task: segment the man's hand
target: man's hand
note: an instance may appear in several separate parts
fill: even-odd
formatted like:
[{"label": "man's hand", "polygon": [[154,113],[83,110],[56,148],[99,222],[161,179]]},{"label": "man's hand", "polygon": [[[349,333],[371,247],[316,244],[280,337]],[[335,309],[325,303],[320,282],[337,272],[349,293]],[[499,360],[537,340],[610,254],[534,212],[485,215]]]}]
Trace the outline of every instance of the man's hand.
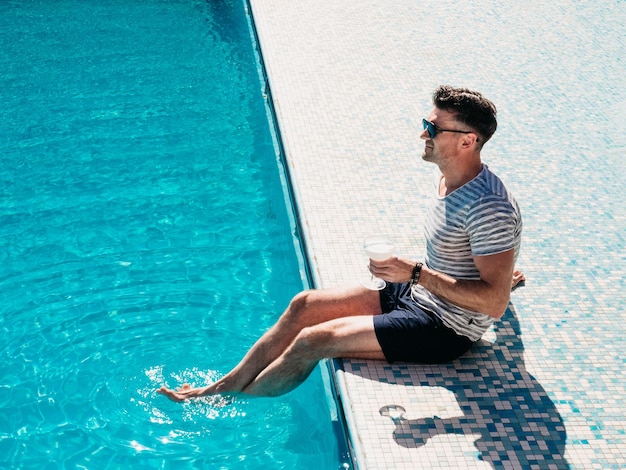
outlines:
[{"label": "man's hand", "polygon": [[381,261],[370,260],[369,270],[373,275],[377,277],[393,283],[401,283],[410,281],[415,262],[405,258],[404,258],[394,256],[385,260]]},{"label": "man's hand", "polygon": [[518,270],[515,270],[513,274],[511,286],[511,290],[513,290],[518,287],[519,287],[521,283],[525,282],[526,279],[524,273]]}]

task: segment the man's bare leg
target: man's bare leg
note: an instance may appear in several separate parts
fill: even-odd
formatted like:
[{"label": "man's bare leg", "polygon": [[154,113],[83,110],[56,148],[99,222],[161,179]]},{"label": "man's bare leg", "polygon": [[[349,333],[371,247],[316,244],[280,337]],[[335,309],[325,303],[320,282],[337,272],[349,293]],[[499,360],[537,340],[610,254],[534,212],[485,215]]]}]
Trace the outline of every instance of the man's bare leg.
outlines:
[{"label": "man's bare leg", "polygon": [[322,290],[309,290],[296,295],[279,319],[254,345],[236,367],[220,380],[205,387],[192,388],[187,385],[177,391],[163,387],[157,391],[175,401],[183,401],[190,398],[221,393],[237,393],[243,391],[265,368],[282,355],[301,331],[305,328],[339,318],[361,315],[370,316],[381,313],[379,291],[372,291],[360,286]]},{"label": "man's bare leg", "polygon": [[[310,374],[320,359],[333,357],[375,359],[385,360],[385,358],[376,337],[371,316],[343,317],[303,328],[286,350],[271,363],[265,367],[243,391],[245,394],[268,396],[276,396],[289,392],[301,384]],[[512,275],[512,289],[525,281],[525,274],[517,269]]]},{"label": "man's bare leg", "polygon": [[372,316],[361,316],[340,318],[306,328],[301,331],[285,352],[263,370],[243,391],[247,394],[265,396],[278,396],[293,390],[307,378],[321,359],[334,357],[373,359],[385,360],[384,355],[376,337]]}]

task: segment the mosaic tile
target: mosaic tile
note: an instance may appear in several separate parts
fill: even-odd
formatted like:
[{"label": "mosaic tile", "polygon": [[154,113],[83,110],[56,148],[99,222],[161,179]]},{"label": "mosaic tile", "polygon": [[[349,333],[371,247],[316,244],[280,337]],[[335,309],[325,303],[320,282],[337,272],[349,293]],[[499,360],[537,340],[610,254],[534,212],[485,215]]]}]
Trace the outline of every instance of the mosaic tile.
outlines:
[{"label": "mosaic tile", "polygon": [[[431,91],[442,82],[481,90],[497,104],[499,111],[499,130],[483,151],[486,163],[508,184],[520,203],[524,217],[524,244],[518,263],[529,279],[524,287],[516,290],[504,319],[466,356],[446,366],[422,366],[365,361],[342,361],[337,376],[356,451],[358,469],[554,468],[599,469],[626,468],[626,384],[625,373],[626,201],[621,194],[626,177],[626,120],[622,117],[626,96],[624,65],[626,10],[622,2],[516,1],[435,2],[427,5],[412,1],[364,0],[360,2],[250,0],[263,52],[316,285],[320,288],[358,281],[365,272],[366,259],[359,249],[363,236],[382,232],[395,238],[398,253],[420,259],[424,249],[421,223],[434,169],[421,161],[420,120],[429,111]],[[394,421],[378,411],[392,405],[405,408],[404,418]]]}]

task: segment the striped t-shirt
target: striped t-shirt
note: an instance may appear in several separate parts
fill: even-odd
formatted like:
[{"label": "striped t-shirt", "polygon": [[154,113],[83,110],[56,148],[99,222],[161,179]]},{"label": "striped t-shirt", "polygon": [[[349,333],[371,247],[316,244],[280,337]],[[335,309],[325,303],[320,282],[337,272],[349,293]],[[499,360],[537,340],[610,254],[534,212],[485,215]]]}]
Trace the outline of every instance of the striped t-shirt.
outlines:
[{"label": "striped t-shirt", "polygon": [[[488,169],[487,165],[483,165],[482,171],[472,180],[444,197],[438,195],[440,176],[438,175],[435,189],[436,194],[431,205],[428,209],[425,224],[426,250],[425,263],[429,268],[446,274],[456,279],[475,280],[480,279],[479,272],[473,261],[473,257],[491,255],[514,249],[516,260],[521,246],[522,220],[518,205],[499,178]],[[494,318],[485,314],[457,306],[431,293],[420,285],[415,285],[412,291],[412,297],[420,306],[437,314],[447,326],[474,341],[478,340],[489,326],[493,323]]]}]

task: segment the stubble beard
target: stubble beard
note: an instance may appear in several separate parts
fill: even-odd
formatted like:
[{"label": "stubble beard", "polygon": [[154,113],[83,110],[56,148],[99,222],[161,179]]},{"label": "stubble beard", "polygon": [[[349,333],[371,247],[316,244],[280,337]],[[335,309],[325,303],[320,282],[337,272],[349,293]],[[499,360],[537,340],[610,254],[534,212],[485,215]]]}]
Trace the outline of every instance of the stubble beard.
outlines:
[{"label": "stubble beard", "polygon": [[428,162],[435,162],[435,159],[433,153],[433,149],[431,148],[427,148],[425,147],[422,153],[422,160]]}]

